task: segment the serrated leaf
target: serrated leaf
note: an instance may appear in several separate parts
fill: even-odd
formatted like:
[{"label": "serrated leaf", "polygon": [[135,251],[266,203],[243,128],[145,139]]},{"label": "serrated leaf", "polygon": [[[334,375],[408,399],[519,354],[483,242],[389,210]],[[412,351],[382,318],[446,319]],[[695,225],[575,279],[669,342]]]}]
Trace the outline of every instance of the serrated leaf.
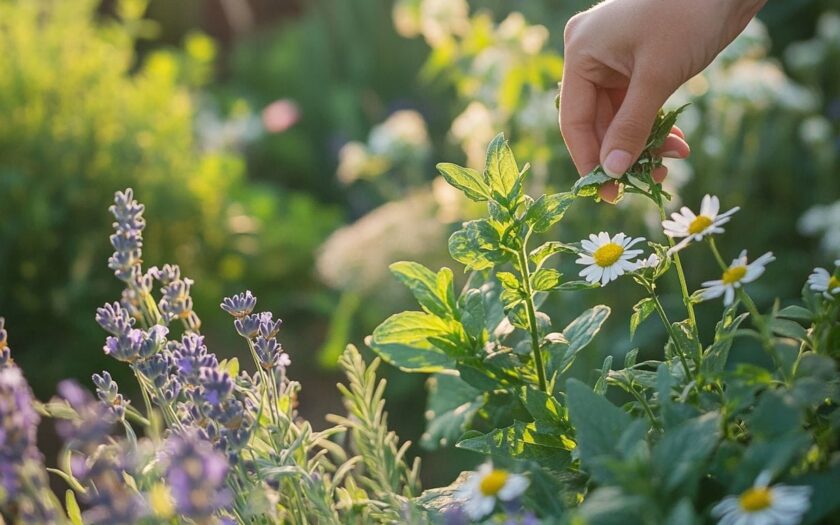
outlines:
[{"label": "serrated leaf", "polygon": [[576,198],[573,193],[559,193],[550,195],[543,195],[528,209],[524,219],[536,232],[544,232],[562,219],[566,211]]},{"label": "serrated leaf", "polygon": [[642,299],[633,306],[633,313],[630,319],[630,335],[632,340],[638,327],[655,309],[655,303],[654,299],[648,297]]},{"label": "serrated leaf", "polygon": [[483,296],[479,290],[475,289],[470,289],[465,292],[461,300],[460,311],[460,318],[466,332],[472,337],[476,339],[481,339],[485,328],[485,308]]},{"label": "serrated leaf", "polygon": [[542,268],[531,276],[531,286],[534,291],[548,291],[553,289],[561,283],[562,278],[562,274],[556,270],[552,269]]},{"label": "serrated leaf", "polygon": [[518,290],[521,288],[521,284],[518,278],[513,273],[507,272],[497,272],[496,275],[497,278],[506,289],[513,290]]},{"label": "serrated leaf", "polygon": [[599,187],[606,182],[615,180],[604,172],[602,168],[598,166],[591,172],[585,176],[578,179],[573,186],[571,192],[578,197],[587,197],[596,195]]},{"label": "serrated leaf", "polygon": [[481,173],[473,169],[468,168],[449,163],[440,163],[436,166],[439,172],[449,184],[459,189],[469,198],[474,201],[479,202],[488,200],[490,194],[490,190]]},{"label": "serrated leaf", "polygon": [[555,241],[549,241],[537,247],[529,253],[529,257],[536,265],[540,265],[549,257],[555,254],[563,252],[566,253],[577,254],[579,250],[575,246]]},{"label": "serrated leaf", "polygon": [[489,185],[494,199],[506,205],[516,201],[520,189],[519,178],[520,174],[515,159],[503,133],[499,133],[488,146],[484,176],[485,182]]},{"label": "serrated leaf", "polygon": [[486,434],[467,438],[458,442],[457,447],[462,449],[469,450],[500,459],[510,459],[535,461],[547,468],[558,470],[565,468],[570,462],[571,458],[570,451],[575,443],[562,436],[538,433],[535,424],[526,424],[520,421],[515,421],[513,425],[500,429],[496,429]]},{"label": "serrated leaf", "polygon": [[436,372],[454,366],[451,358],[431,344],[428,338],[445,336],[451,328],[442,318],[423,312],[409,311],[396,314],[390,317],[377,327],[368,341],[370,347],[387,362],[406,371],[421,372]]},{"label": "serrated leaf", "polygon": [[681,495],[689,495],[693,492],[698,481],[705,473],[705,467],[720,438],[719,430],[721,417],[715,413],[709,413],[695,419],[690,420],[666,432],[653,449],[652,454],[652,462],[665,491],[677,491]]},{"label": "serrated leaf", "polygon": [[402,261],[391,264],[389,268],[398,280],[408,288],[422,307],[429,312],[440,317],[450,317],[452,313],[439,295],[437,276],[434,272],[419,263],[406,261]]},{"label": "serrated leaf", "polygon": [[479,270],[489,269],[507,260],[508,256],[501,250],[499,232],[486,220],[478,220],[465,223],[464,228],[455,232],[450,238],[448,243],[450,255],[456,260],[466,265],[468,269]]},{"label": "serrated leaf", "polygon": [[537,424],[538,429],[541,425],[556,433],[562,433],[566,427],[564,420],[565,415],[565,411],[558,401],[552,396],[531,387],[523,387],[521,391],[520,397],[524,406]]}]

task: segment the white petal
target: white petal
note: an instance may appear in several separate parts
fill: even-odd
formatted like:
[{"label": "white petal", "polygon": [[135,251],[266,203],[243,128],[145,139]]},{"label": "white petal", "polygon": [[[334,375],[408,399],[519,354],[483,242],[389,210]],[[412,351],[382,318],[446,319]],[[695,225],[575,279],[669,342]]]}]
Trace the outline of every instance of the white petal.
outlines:
[{"label": "white petal", "polygon": [[592,256],[588,255],[581,255],[575,262],[579,264],[589,265],[594,264],[594,259]]},{"label": "white petal", "polygon": [[687,237],[668,250],[667,255],[672,255],[688,246],[692,239],[691,237]]},{"label": "white petal", "polygon": [[734,299],[734,297],[735,291],[733,287],[726,287],[724,299],[724,305],[727,306],[731,305]]},{"label": "white petal", "polygon": [[503,501],[509,501],[522,495],[530,484],[527,478],[521,475],[515,474],[509,474],[508,480],[498,493],[498,497]]},{"label": "white petal", "polygon": [[587,251],[591,253],[595,251],[598,247],[593,241],[589,240],[582,240],[581,243],[582,248]]},{"label": "white petal", "polygon": [[608,244],[610,241],[610,237],[608,233],[603,231],[598,234],[598,236],[599,246],[603,246],[604,244]]}]

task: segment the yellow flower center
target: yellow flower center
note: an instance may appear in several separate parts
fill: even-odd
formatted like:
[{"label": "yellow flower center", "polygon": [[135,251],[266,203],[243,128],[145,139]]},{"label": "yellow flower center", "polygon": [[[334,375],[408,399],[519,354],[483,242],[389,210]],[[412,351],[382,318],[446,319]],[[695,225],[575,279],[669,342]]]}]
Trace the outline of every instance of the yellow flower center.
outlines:
[{"label": "yellow flower center", "polygon": [[593,257],[596,264],[601,267],[608,267],[614,264],[621,256],[624,252],[624,248],[617,244],[611,242],[600,247],[593,252]]},{"label": "yellow flower center", "polygon": [[766,487],[754,487],[745,491],[739,498],[739,502],[740,506],[744,511],[749,513],[761,511],[771,506],[772,502],[772,492]]},{"label": "yellow flower center", "polygon": [[[829,281],[828,286],[828,291],[832,291],[834,289],[838,287],[840,287],[840,278],[834,275],[832,275]],[[0,345],[0,348],[2,348],[2,345]]]},{"label": "yellow flower center", "polygon": [[697,234],[703,231],[707,228],[713,223],[712,219],[704,215],[698,215],[690,224],[688,230],[690,234]]},{"label": "yellow flower center", "polygon": [[495,469],[481,479],[480,487],[479,487],[482,494],[486,496],[495,496],[504,486],[508,478],[508,473],[507,471]]},{"label": "yellow flower center", "polygon": [[739,282],[745,275],[747,270],[747,266],[736,266],[726,269],[723,274],[722,278],[723,284],[733,284]]}]

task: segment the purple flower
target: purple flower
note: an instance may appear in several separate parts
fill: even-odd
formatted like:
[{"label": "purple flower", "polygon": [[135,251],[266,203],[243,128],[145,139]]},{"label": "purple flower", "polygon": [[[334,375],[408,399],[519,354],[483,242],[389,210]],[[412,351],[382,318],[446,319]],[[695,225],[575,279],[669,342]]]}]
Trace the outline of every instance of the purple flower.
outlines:
[{"label": "purple flower", "polygon": [[11,353],[7,341],[7,332],[4,328],[5,321],[4,317],[0,317],[0,370],[13,365],[14,363],[11,357]]},{"label": "purple flower", "polygon": [[275,368],[284,368],[290,365],[291,361],[288,354],[284,353],[280,344],[273,338],[267,339],[258,335],[254,342],[254,348],[262,368],[268,370]]},{"label": "purple flower", "polygon": [[14,365],[0,370],[0,483],[12,501],[20,489],[20,471],[23,465],[24,458],[40,458],[36,445],[36,434],[40,418],[32,406],[32,394],[19,368]]},{"label": "purple flower", "polygon": [[126,335],[132,328],[136,320],[130,315],[128,311],[117,302],[110,304],[106,304],[102,307],[97,309],[95,318],[97,323],[108,332],[115,336]]},{"label": "purple flower", "polygon": [[169,347],[174,359],[180,381],[188,385],[197,386],[201,385],[200,373],[202,368],[218,368],[218,361],[215,355],[207,351],[203,337],[193,333],[185,333],[182,337],[181,342],[170,342]]},{"label": "purple flower", "polygon": [[118,391],[118,385],[112,378],[109,372],[103,370],[102,375],[97,374],[93,374],[92,378],[97,390],[97,396],[111,411],[116,418],[120,420],[124,418],[126,408],[128,403]]},{"label": "purple flower", "polygon": [[162,271],[156,272],[160,281],[165,283],[164,287],[161,289],[162,297],[158,305],[164,319],[168,323],[175,319],[181,319],[185,321],[191,330],[197,331],[200,326],[200,320],[193,310],[193,301],[190,295],[190,291],[193,281],[189,278],[169,280],[170,277],[175,277],[181,274],[177,266],[173,266],[169,274],[164,276]]},{"label": "purple flower", "polygon": [[252,294],[250,290],[246,290],[245,292],[229,297],[224,298],[220,306],[224,311],[237,318],[241,318],[250,314],[253,310],[256,304],[257,300]]},{"label": "purple flower", "polygon": [[150,268],[149,273],[151,275],[165,286],[175,281],[180,280],[180,267],[176,265],[165,264],[162,268],[154,267]]},{"label": "purple flower", "polygon": [[122,192],[116,192],[114,203],[109,209],[116,219],[114,223],[115,233],[109,238],[115,251],[109,259],[108,264],[118,278],[126,282],[131,281],[140,271],[140,266],[142,262],[142,232],[145,226],[145,221],[143,217],[144,206],[133,199],[133,190],[129,188]]},{"label": "purple flower", "polygon": [[215,368],[209,368],[205,367],[200,370],[200,379],[202,386],[202,391],[204,400],[211,405],[217,406],[233,392],[233,383],[229,375]]},{"label": "purple flower", "polygon": [[58,392],[63,399],[68,402],[78,415],[77,419],[57,420],[56,429],[69,448],[89,455],[101,444],[105,442],[115,421],[114,414],[104,405],[96,401],[89,391],[85,389],[73,380],[63,380],[58,385]]},{"label": "purple flower", "polygon": [[201,439],[194,433],[182,435],[174,435],[167,440],[164,460],[165,468],[165,477],[173,496],[178,514],[195,519],[207,518],[217,511],[229,505],[231,501],[231,495],[225,484],[229,466],[225,455],[215,450],[209,442]]}]

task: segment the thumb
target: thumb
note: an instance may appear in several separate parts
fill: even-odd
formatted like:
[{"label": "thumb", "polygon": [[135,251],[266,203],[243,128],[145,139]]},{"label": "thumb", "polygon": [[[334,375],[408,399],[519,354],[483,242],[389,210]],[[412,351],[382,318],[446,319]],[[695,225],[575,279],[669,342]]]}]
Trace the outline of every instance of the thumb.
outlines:
[{"label": "thumb", "polygon": [[609,126],[602,142],[600,153],[601,164],[607,174],[616,178],[622,176],[640,156],[648,138],[658,112],[672,92],[657,83],[651,82],[637,74],[632,77],[624,99]]}]

